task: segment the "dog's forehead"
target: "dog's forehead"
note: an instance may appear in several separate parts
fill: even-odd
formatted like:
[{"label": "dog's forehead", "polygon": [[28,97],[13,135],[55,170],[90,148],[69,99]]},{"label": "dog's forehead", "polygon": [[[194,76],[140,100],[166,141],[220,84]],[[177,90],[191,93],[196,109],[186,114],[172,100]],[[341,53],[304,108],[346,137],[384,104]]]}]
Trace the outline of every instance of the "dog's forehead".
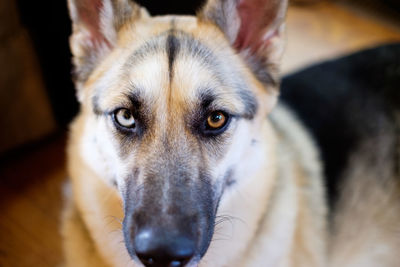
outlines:
[{"label": "dog's forehead", "polygon": [[125,39],[106,61],[103,65],[101,75],[97,80],[94,96],[106,92],[106,96],[101,98],[106,109],[118,105],[127,94],[140,92],[141,98],[147,102],[151,102],[160,107],[168,102],[166,98],[172,102],[189,106],[207,91],[219,96],[220,105],[237,112],[245,108],[243,99],[249,100],[250,90],[240,62],[224,37],[212,26],[199,23],[194,17],[182,17],[170,16],[152,18],[139,23],[133,28],[127,28],[120,32],[121,36],[130,35],[138,38]]}]

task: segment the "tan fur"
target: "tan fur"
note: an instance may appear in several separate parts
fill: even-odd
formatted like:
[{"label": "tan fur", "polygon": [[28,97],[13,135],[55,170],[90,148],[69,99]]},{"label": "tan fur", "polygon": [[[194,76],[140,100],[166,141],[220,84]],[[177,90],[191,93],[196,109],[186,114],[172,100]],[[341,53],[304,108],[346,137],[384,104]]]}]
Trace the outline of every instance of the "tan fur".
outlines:
[{"label": "tan fur", "polygon": [[[399,248],[398,186],[390,177],[384,187],[376,183],[375,174],[362,185],[358,179],[349,180],[349,193],[343,195],[342,213],[337,216],[334,236],[330,239],[321,167],[317,151],[306,131],[286,107],[279,105],[271,112],[277,100],[277,85],[263,83],[255,73],[257,65],[248,49],[237,53],[231,48],[237,25],[226,30],[224,35],[211,17],[203,14],[197,18],[172,16],[151,17],[136,5],[132,5],[132,13],[126,15],[109,29],[104,21],[101,30],[109,40],[111,47],[102,47],[97,51],[90,51],[93,61],[86,64],[87,48],[80,38],[80,21],[73,14],[74,32],[71,42],[75,63],[82,68],[89,69],[87,77],[82,76],[76,83],[82,110],[72,124],[68,148],[68,166],[72,189],[63,218],[64,247],[67,266],[142,266],[131,258],[126,248],[121,224],[124,217],[122,193],[127,188],[132,170],[149,162],[155,162],[154,169],[163,164],[163,148],[166,135],[173,154],[188,160],[188,168],[195,170],[201,162],[209,167],[213,182],[217,182],[232,166],[236,179],[235,184],[225,189],[218,207],[217,218],[229,218],[215,226],[215,231],[207,252],[197,265],[202,266],[265,266],[284,267],[373,266],[384,261],[387,267],[396,267],[395,250]],[[239,114],[246,108],[239,96],[231,92],[239,78],[249,87],[250,92],[257,100],[258,109],[253,119],[233,121],[227,139],[218,149],[198,141],[186,126],[185,117],[196,103],[198,88],[211,87],[221,96],[219,104]],[[167,53],[163,50],[127,65],[126,60],[149,40],[164,43],[172,23],[174,31],[189,33],[191,37],[205,45],[222,64],[218,65],[219,76],[190,55],[183,54],[175,60],[172,74],[168,75],[169,63]],[[144,137],[140,145],[125,140],[115,129],[111,120],[103,114],[95,114],[94,103],[103,112],[131,105],[126,95],[140,89],[141,97],[152,106],[147,112],[152,119],[152,132]],[[271,29],[277,32],[263,52],[269,57],[263,63],[275,78],[282,49],[280,32],[285,28],[283,24]],[[360,209],[359,223],[352,226],[363,228],[359,235],[367,239],[358,238],[355,242],[347,242],[353,230],[347,226],[353,219],[354,210]],[[212,1],[205,7],[206,13],[218,8],[216,1]],[[370,247],[383,249],[375,254],[364,254]],[[284,18],[282,6],[278,15],[279,22]],[[347,176],[361,177],[365,170],[361,173],[352,173]],[[361,192],[366,192],[370,197],[366,202]],[[371,220],[366,218],[371,210],[375,217]],[[375,205],[372,210],[359,204]],[[138,184],[144,183],[144,177],[138,177]],[[380,213],[384,207],[391,209],[386,213]],[[393,188],[387,196],[386,187]],[[111,20],[106,15],[102,20]]]},{"label": "tan fur", "polygon": [[[69,239],[76,238],[74,233],[70,234],[70,230],[66,227],[74,228],[75,224],[79,227],[75,233],[83,236],[79,238],[86,239],[87,244],[83,246],[89,247],[93,254],[89,259],[94,258],[94,261],[102,262],[107,265],[113,266],[129,266],[128,256],[123,243],[123,239],[121,231],[121,222],[123,218],[122,204],[120,197],[116,191],[108,185],[84,164],[80,156],[81,152],[77,151],[80,140],[72,133],[70,140],[68,152],[70,156],[69,165],[69,172],[71,177],[73,196],[73,201],[70,205],[68,213],[70,213],[69,218],[76,221],[72,222],[67,219],[64,227],[64,236],[67,244],[74,241]],[[77,246],[67,245],[65,247],[67,256],[74,255],[72,260],[67,259],[68,266],[74,266],[79,263],[83,266],[91,266],[90,261],[86,263],[87,250]],[[76,120],[71,130],[73,133],[85,127],[83,117]]]}]

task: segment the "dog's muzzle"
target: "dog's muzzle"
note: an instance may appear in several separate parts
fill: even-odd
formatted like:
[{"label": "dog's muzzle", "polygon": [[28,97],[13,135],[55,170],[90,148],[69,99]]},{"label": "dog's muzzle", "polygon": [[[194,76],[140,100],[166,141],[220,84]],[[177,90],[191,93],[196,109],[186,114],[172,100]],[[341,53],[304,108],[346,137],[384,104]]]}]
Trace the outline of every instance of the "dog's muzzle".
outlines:
[{"label": "dog's muzzle", "polygon": [[[193,266],[197,264],[208,249],[213,234],[216,210],[219,197],[215,197],[214,188],[211,182],[211,178],[182,159],[179,163],[171,160],[179,157],[157,157],[155,164],[149,159],[146,166],[137,172],[136,179],[132,178],[126,185],[123,195],[125,216],[123,223],[123,229],[125,244],[132,259],[150,267],[174,267]],[[140,185],[136,183],[137,179],[141,181]]]},{"label": "dog's muzzle", "polygon": [[134,260],[139,261],[146,267],[182,267],[194,264],[200,259],[201,249],[204,243],[201,239],[204,234],[197,215],[167,214],[161,211],[153,213],[148,209],[139,208],[141,209],[125,216],[123,227],[125,238],[125,243],[129,253]]},{"label": "dog's muzzle", "polygon": [[[125,244],[132,259],[150,267],[179,267],[196,265],[207,250],[210,243],[214,228],[215,216],[217,203],[212,196],[212,189],[210,184],[187,179],[180,177],[176,178],[152,179],[148,178],[148,182],[141,186],[139,191],[135,186],[128,187],[124,197],[125,215],[123,223],[123,229]],[[168,185],[163,184],[168,181]]]}]

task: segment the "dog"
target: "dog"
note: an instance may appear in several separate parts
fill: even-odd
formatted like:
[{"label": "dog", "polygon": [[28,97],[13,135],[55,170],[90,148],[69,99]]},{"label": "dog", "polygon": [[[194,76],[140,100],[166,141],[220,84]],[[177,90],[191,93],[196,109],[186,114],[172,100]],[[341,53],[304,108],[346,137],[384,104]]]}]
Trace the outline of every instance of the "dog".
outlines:
[{"label": "dog", "polygon": [[196,16],[167,16],[151,17],[144,8],[129,0],[68,0],[73,29],[70,42],[73,57],[76,91],[82,109],[71,125],[67,152],[71,191],[67,193],[62,228],[66,266],[302,266],[399,266],[397,255],[400,243],[399,186],[391,167],[395,162],[384,156],[393,145],[394,135],[380,137],[380,151],[369,157],[371,146],[378,144],[373,140],[366,140],[352,156],[346,172],[347,181],[335,210],[328,209],[322,163],[314,141],[289,107],[277,103],[279,92],[279,64],[284,48],[285,18],[288,0],[209,0]]}]

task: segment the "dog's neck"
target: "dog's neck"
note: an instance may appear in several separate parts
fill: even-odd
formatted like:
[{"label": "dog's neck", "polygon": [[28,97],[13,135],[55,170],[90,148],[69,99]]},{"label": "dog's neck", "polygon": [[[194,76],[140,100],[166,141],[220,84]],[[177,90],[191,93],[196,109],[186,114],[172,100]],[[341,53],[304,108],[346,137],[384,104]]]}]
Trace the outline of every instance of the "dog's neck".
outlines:
[{"label": "dog's neck", "polygon": [[[322,188],[318,178],[321,174],[320,165],[313,145],[305,132],[284,108],[278,107],[271,118],[271,122],[266,120],[263,129],[263,142],[259,143],[256,150],[252,150],[244,162],[242,175],[240,191],[227,192],[226,197],[222,200],[218,214],[232,216],[231,223],[226,222],[216,227],[215,240],[211,244],[209,251],[203,260],[204,264],[215,263],[215,266],[292,266],[297,259],[298,255],[302,255],[307,251],[313,251],[317,253],[310,256],[310,260],[305,262],[306,266],[323,266],[323,256],[325,252],[324,234],[325,226],[323,218],[326,212],[319,201],[324,198],[319,196],[315,200],[303,187],[313,188],[317,194],[324,194],[317,188]],[[301,208],[301,202],[314,202],[310,212],[309,206]],[[309,236],[304,232],[312,232],[310,240],[302,240],[303,236]],[[294,241],[303,245],[300,247],[293,247]],[[304,177],[305,172],[311,179]]]}]

